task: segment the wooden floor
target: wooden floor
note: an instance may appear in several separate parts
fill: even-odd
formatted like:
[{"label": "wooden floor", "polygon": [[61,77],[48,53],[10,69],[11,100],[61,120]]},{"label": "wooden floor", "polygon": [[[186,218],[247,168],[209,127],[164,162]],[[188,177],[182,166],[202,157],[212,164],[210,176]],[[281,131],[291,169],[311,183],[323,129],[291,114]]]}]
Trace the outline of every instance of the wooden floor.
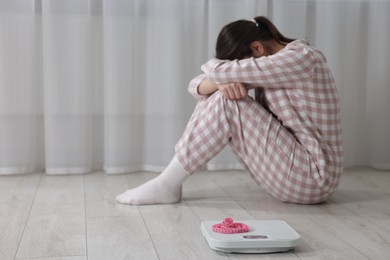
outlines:
[{"label": "wooden floor", "polygon": [[[0,177],[0,259],[64,259],[68,260],[97,259],[111,260],[122,259],[252,259],[390,259],[390,172],[372,170],[360,167],[346,170],[340,188],[327,203],[313,206],[286,204],[273,199],[254,183],[246,172],[204,172],[196,174],[187,180],[184,186],[184,199],[181,203],[173,205],[137,206],[118,205],[114,201],[114,197],[128,188],[136,186],[155,176],[155,173],[140,173],[124,175],[109,175],[102,173],[95,173],[82,176],[50,176],[43,174]],[[221,220],[226,217],[244,220],[282,219],[291,225],[303,237],[303,243],[293,251],[285,253],[253,255],[219,253],[210,249],[203,238],[200,229],[200,222],[206,220]]]}]

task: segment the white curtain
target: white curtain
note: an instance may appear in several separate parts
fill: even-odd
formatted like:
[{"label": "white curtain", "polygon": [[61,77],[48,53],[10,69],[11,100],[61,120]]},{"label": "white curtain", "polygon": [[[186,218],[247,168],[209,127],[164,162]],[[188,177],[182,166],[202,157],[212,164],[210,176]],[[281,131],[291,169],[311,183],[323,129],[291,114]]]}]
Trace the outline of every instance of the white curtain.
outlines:
[{"label": "white curtain", "polygon": [[[223,25],[237,19],[249,19],[261,14],[270,17],[283,34],[293,38],[304,38],[324,52],[334,73],[341,100],[345,157],[345,166],[366,165],[382,169],[390,169],[390,58],[388,47],[390,43],[390,1],[256,0],[23,0],[0,0],[0,174],[28,173],[45,170],[49,174],[84,173],[101,169],[109,173],[123,173],[142,170],[160,171],[174,155],[174,146],[181,135],[195,105],[195,101],[187,92],[188,82],[200,72],[200,65],[213,56],[216,36]],[[209,169],[240,168],[230,150],[226,149],[209,164]]]}]

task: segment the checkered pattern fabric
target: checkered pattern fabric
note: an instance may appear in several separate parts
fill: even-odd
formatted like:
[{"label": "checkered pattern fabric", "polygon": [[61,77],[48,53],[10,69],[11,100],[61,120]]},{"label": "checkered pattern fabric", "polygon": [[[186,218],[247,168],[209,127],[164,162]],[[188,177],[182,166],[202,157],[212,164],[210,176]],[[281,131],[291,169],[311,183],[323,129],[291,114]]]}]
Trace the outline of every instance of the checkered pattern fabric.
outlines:
[{"label": "checkered pattern fabric", "polygon": [[[283,201],[299,203],[314,203],[326,200],[335,190],[339,184],[343,163],[339,102],[334,81],[323,54],[302,40],[296,40],[274,55],[265,57],[231,61],[211,60],[202,66],[203,74],[193,79],[190,83],[189,90],[199,101],[182,137],[176,147],[176,154],[180,162],[188,172],[195,172],[204,165],[228,144],[256,181],[260,184],[273,196]],[[206,77],[217,83],[239,82],[244,83],[256,90],[256,101],[249,97],[239,100],[227,100],[218,91],[208,98],[197,94],[197,86]]]}]

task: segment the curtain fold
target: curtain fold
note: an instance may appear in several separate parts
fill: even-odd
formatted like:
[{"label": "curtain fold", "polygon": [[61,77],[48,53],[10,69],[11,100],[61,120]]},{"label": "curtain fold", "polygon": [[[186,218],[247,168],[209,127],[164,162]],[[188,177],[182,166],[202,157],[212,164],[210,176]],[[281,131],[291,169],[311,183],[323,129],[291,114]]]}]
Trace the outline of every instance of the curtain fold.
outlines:
[{"label": "curtain fold", "polygon": [[[144,170],[159,171],[172,159],[175,144],[180,137],[196,103],[187,91],[188,82],[200,72],[200,65],[214,56],[214,48],[217,35],[222,26],[237,19],[250,19],[258,15],[264,15],[272,19],[281,32],[290,38],[304,38],[324,52],[335,77],[341,101],[345,158],[345,166],[366,165],[381,169],[390,169],[390,55],[387,47],[390,43],[390,33],[387,27],[390,22],[390,1],[377,1],[359,0],[353,1],[277,0],[164,0],[0,0],[0,174],[12,174],[45,171],[49,174],[77,174],[100,170],[113,174]],[[242,168],[229,149],[225,150],[208,164],[210,170]]]},{"label": "curtain fold", "polygon": [[42,147],[43,137],[43,115],[41,80],[40,76],[42,73],[40,59],[41,55],[40,50],[40,23],[39,19],[35,14],[35,6],[33,1],[2,1],[0,4],[0,152],[0,172],[3,174],[22,173],[35,171],[38,167],[43,165]]}]

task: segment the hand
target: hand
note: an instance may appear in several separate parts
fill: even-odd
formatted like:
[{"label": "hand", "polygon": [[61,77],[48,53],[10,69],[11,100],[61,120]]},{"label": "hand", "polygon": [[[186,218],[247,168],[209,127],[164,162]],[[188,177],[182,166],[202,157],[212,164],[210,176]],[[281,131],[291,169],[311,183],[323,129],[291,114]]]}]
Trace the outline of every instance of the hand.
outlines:
[{"label": "hand", "polygon": [[241,99],[246,97],[248,93],[248,91],[245,86],[241,83],[226,83],[228,84],[224,84],[218,85],[218,89],[221,91],[225,98],[234,100],[237,99]]}]

